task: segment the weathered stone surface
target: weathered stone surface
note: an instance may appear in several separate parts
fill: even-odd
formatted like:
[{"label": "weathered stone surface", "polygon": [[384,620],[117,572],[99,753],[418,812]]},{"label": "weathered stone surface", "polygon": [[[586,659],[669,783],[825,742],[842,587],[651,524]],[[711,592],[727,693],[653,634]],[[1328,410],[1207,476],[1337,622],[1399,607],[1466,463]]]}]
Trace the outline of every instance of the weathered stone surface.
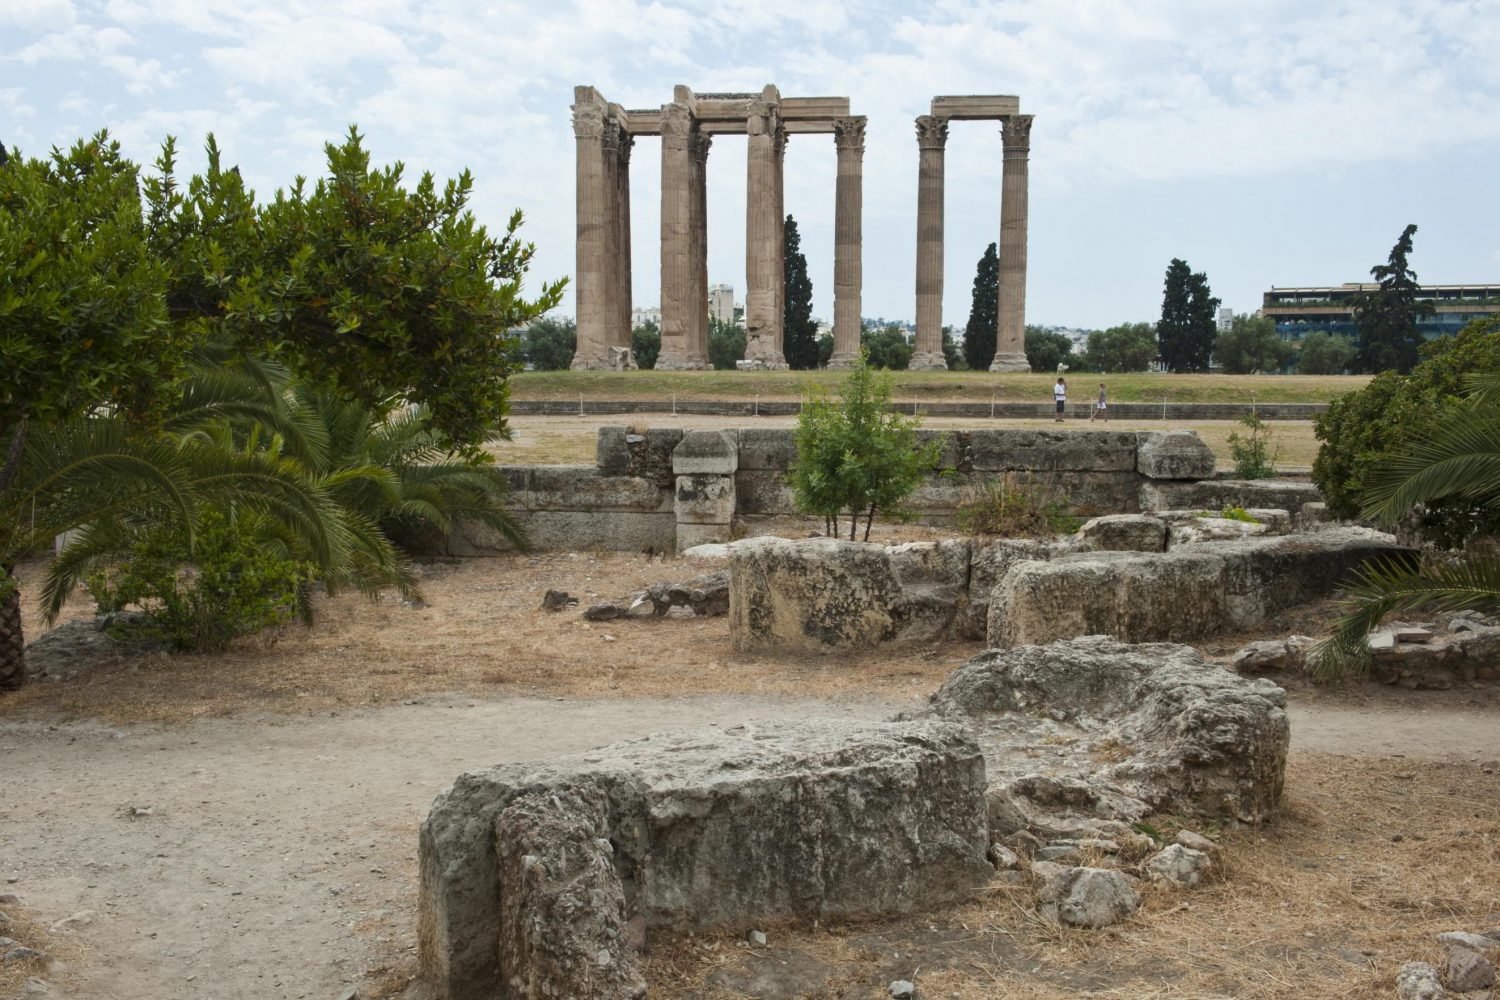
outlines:
[{"label": "weathered stone surface", "polygon": [[775,542],[730,553],[731,584],[730,635],[735,649],[798,648],[811,650],[865,646],[894,641],[926,641],[946,634],[955,619],[967,579],[962,556],[968,549],[958,542],[894,547],[826,539]]},{"label": "weathered stone surface", "polygon": [[548,510],[571,511],[608,510],[656,511],[670,509],[670,500],[656,483],[640,477],[603,475],[588,467],[576,466],[533,466],[531,470],[526,495],[518,506],[531,511]]},{"label": "weathered stone surface", "polygon": [[494,834],[499,906],[499,966],[509,996],[633,1000],[645,996],[646,986],[633,951],[625,945],[626,902],[610,844],[606,797],[599,788],[582,784],[574,787],[544,790],[518,796],[494,817]]},{"label": "weathered stone surface", "polygon": [[1190,546],[1160,554],[1101,552],[1061,555],[1046,563],[1034,562],[1015,564],[992,592],[986,639],[994,647],[1045,642],[1101,633],[1132,642],[1187,639],[1256,625],[1275,612],[1333,592],[1351,570],[1368,559],[1401,551],[1385,535],[1354,528],[1329,528],[1313,533]]},{"label": "weathered stone surface", "polygon": [[1248,521],[1211,515],[1200,515],[1173,525],[1170,530],[1171,547],[1176,547],[1201,543],[1242,539],[1269,534],[1271,530],[1269,525],[1259,521]]},{"label": "weathered stone surface", "polygon": [[735,476],[738,513],[754,515],[781,515],[793,513],[796,509],[793,493],[786,475],[780,471],[747,469],[742,466]]},{"label": "weathered stone surface", "polygon": [[1271,672],[1300,671],[1304,668],[1307,653],[1316,640],[1306,636],[1294,635],[1286,639],[1268,640],[1252,642],[1235,653],[1230,663],[1230,668],[1238,673],[1251,675]]},{"label": "weathered stone surface", "polygon": [[1082,526],[1076,535],[1079,549],[1088,550],[1162,552],[1166,550],[1166,524],[1158,518],[1139,514],[1119,514],[1093,518]]},{"label": "weathered stone surface", "polygon": [[1130,877],[1118,870],[1083,867],[1071,868],[1049,880],[1040,891],[1038,897],[1042,914],[1050,920],[1074,926],[1097,928],[1108,926],[1131,915],[1140,906],[1140,897],[1131,884]]},{"label": "weathered stone surface", "polygon": [[695,616],[722,616],[728,613],[729,601],[729,572],[725,570],[699,576],[685,582],[656,584],[648,588],[645,595],[653,606],[655,615],[664,616],[674,607],[690,608]]},{"label": "weathered stone surface", "polygon": [[500,890],[502,857],[496,852],[496,817],[520,798],[588,787],[602,795],[614,868],[622,884],[626,918],[643,920],[645,927],[710,928],[783,918],[838,918],[905,913],[963,898],[994,875],[984,855],[990,840],[984,819],[984,761],[971,735],[961,727],[934,720],[858,725],[839,720],[775,723],[649,737],[550,761],[508,764],[464,774],[436,800],[420,830],[419,954],[424,971],[443,1000],[507,1000],[508,970],[500,968],[498,947],[509,903]]},{"label": "weathered stone surface", "polygon": [[1094,472],[1136,472],[1136,441],[1134,432],[985,429],[971,432],[972,466],[979,471]]},{"label": "weathered stone surface", "polygon": [[1419,962],[1411,962],[1402,966],[1396,977],[1396,989],[1398,1000],[1444,1000],[1448,995],[1441,983],[1437,970],[1427,963]]},{"label": "weathered stone surface", "polygon": [[672,452],[672,470],[677,477],[704,475],[729,476],[738,470],[738,443],[734,434],[728,431],[704,430],[688,430]]},{"label": "weathered stone surface", "polygon": [[1455,992],[1464,993],[1488,988],[1496,984],[1496,971],[1492,962],[1482,954],[1466,948],[1451,948],[1446,970],[1446,980],[1448,988]]},{"label": "weathered stone surface", "polygon": [[1284,691],[1267,680],[1248,681],[1207,662],[1190,647],[1164,644],[1127,645],[1099,635],[1047,645],[987,651],[956,671],[932,697],[929,713],[972,726],[985,752],[991,833],[996,840],[1023,829],[1045,838],[1130,836],[1129,825],[1156,811],[1252,822],[1269,817],[1281,798],[1289,733]]},{"label": "weathered stone surface", "polygon": [[[517,513],[517,521],[525,531],[530,545],[537,550],[672,552],[676,543],[675,516],[670,510],[660,513],[607,510],[589,511],[541,510]],[[498,532],[471,522],[459,522],[447,540],[447,552],[459,556],[478,556],[513,550]]]},{"label": "weathered stone surface", "polygon": [[1212,864],[1208,853],[1175,844],[1169,845],[1145,862],[1145,871],[1151,878],[1184,886],[1194,886],[1200,883]]},{"label": "weathered stone surface", "polygon": [[771,471],[784,472],[794,465],[797,453],[794,430],[790,428],[745,428],[738,431],[738,468],[742,470]]},{"label": "weathered stone surface", "polygon": [[1140,489],[1139,510],[1148,511],[1188,509],[1205,510],[1219,510],[1226,506],[1247,508],[1268,508],[1299,511],[1304,503],[1321,502],[1323,498],[1317,488],[1308,481],[1269,480],[1207,480],[1191,482],[1147,481]]},{"label": "weathered stone surface", "polygon": [[736,504],[735,480],[732,476],[712,474],[677,475],[675,483],[674,512],[678,524],[704,524],[727,525],[732,522]]},{"label": "weathered stone surface", "polygon": [[1062,542],[1055,543],[1018,539],[998,539],[994,540],[975,540],[972,544],[969,574],[968,607],[957,619],[957,630],[961,637],[982,640],[986,635],[990,604],[995,587],[1002,581],[1013,566],[1026,562],[1043,562],[1071,551],[1071,546]]},{"label": "weathered stone surface", "polygon": [[1316,525],[1331,522],[1333,518],[1325,502],[1303,502],[1297,514],[1297,526],[1299,530],[1306,530]]},{"label": "weathered stone surface", "polygon": [[1213,478],[1217,461],[1213,452],[1193,431],[1149,431],[1137,433],[1136,471],[1152,479],[1163,480],[1192,480]]},{"label": "weathered stone surface", "polygon": [[1482,953],[1498,946],[1500,942],[1485,935],[1462,931],[1449,931],[1434,935],[1437,942],[1449,948],[1464,948]]}]

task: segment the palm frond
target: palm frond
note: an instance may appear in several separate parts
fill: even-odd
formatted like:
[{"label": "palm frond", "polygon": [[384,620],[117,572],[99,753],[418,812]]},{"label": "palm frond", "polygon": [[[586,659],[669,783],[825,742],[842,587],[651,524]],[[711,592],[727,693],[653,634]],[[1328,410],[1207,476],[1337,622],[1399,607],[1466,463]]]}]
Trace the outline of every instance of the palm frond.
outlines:
[{"label": "palm frond", "polygon": [[1463,407],[1448,415],[1435,433],[1417,439],[1370,474],[1363,497],[1366,515],[1393,522],[1417,503],[1449,498],[1470,500],[1480,505],[1494,505],[1500,501],[1500,407]]}]

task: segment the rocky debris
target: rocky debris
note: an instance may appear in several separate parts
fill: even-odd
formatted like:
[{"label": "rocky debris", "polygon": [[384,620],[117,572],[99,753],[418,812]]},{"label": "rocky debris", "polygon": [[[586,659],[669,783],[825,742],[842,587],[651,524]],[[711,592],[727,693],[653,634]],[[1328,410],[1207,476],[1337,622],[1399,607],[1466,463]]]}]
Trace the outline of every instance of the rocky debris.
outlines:
[{"label": "rocky debris", "polygon": [[651,603],[653,614],[659,617],[667,615],[673,607],[689,608],[695,616],[722,616],[728,613],[730,600],[729,595],[730,578],[728,570],[698,576],[686,582],[654,584],[646,590],[645,598]]},{"label": "rocky debris", "polygon": [[1173,883],[1183,886],[1194,886],[1200,883],[1213,864],[1207,853],[1177,844],[1171,844],[1146,861],[1144,869],[1153,880]]},{"label": "rocky debris", "polygon": [[1083,550],[1162,552],[1167,548],[1167,525],[1159,518],[1143,514],[1119,514],[1092,518],[1077,531],[1077,546]]},{"label": "rocky debris", "polygon": [[760,930],[750,930],[747,936],[747,942],[752,947],[765,948],[768,943],[768,938],[765,932]]},{"label": "rocky debris", "polygon": [[1240,539],[1272,533],[1269,525],[1259,521],[1248,521],[1209,514],[1199,514],[1170,528],[1170,543],[1173,547],[1210,542]]},{"label": "rocky debris", "polygon": [[1316,641],[1310,637],[1295,635],[1284,639],[1268,640],[1252,642],[1235,653],[1230,662],[1230,668],[1238,673],[1251,675],[1275,672],[1290,671],[1300,672],[1305,668],[1307,654]]},{"label": "rocky debris", "polygon": [[1178,547],[1163,553],[1105,552],[1074,553],[1043,562],[1014,563],[994,590],[989,603],[987,642],[994,648],[1049,642],[1086,635],[1108,634],[1129,642],[1177,641],[1253,627],[1276,612],[1334,592],[1352,570],[1370,559],[1405,551],[1393,545],[1389,536],[1354,528],[1330,528],[1318,532]]},{"label": "rocky debris", "polygon": [[895,641],[929,641],[948,635],[967,593],[970,553],[966,539],[891,546],[824,539],[774,542],[732,552],[730,560],[730,635],[736,650],[787,648],[813,651],[866,646]]},{"label": "rocky debris", "polygon": [[1435,937],[1439,943],[1451,948],[1463,948],[1474,951],[1483,952],[1500,946],[1500,942],[1487,935],[1460,931],[1441,932]]},{"label": "rocky debris", "polygon": [[1183,829],[1179,831],[1174,839],[1175,843],[1191,850],[1199,851],[1212,857],[1218,854],[1221,849],[1219,844],[1214,841],[1195,832]]},{"label": "rocky debris", "polygon": [[1050,861],[1037,860],[1030,863],[1028,869],[1033,879],[1043,885],[1072,869],[1072,866]]},{"label": "rocky debris", "polygon": [[1014,851],[1002,844],[992,842],[987,851],[987,858],[997,870],[1002,871],[1018,869],[1020,865],[1020,858]]},{"label": "rocky debris", "polygon": [[7,963],[31,961],[40,963],[49,967],[54,961],[51,955],[44,951],[23,946],[8,938],[0,938],[0,963]]},{"label": "rocky debris", "polygon": [[78,676],[102,662],[107,663],[123,657],[133,657],[151,654],[166,649],[165,643],[142,630],[147,621],[144,615],[133,612],[123,612],[61,623],[25,646],[25,663],[28,679],[33,680],[65,681]]},{"label": "rocky debris", "polygon": [[1215,473],[1216,459],[1211,449],[1192,431],[1151,431],[1137,433],[1136,471],[1151,479],[1186,480],[1211,479]]},{"label": "rocky debris", "polygon": [[1307,530],[1321,524],[1330,523],[1333,519],[1326,503],[1321,501],[1303,503],[1297,513],[1296,521],[1298,530]]},{"label": "rocky debris", "polygon": [[75,931],[79,928],[88,926],[95,922],[97,915],[96,911],[90,910],[81,910],[52,924],[48,930],[52,933],[69,933]]},{"label": "rocky debris", "polygon": [[609,621],[623,616],[628,610],[628,605],[622,605],[612,602],[601,602],[593,605],[584,611],[582,617],[589,621]]},{"label": "rocky debris", "polygon": [[915,987],[913,983],[907,980],[895,980],[890,983],[887,990],[889,996],[895,1000],[911,1000],[915,995]]},{"label": "rocky debris", "polygon": [[1445,1000],[1447,993],[1442,984],[1436,969],[1424,962],[1412,962],[1402,966],[1396,977],[1396,988],[1398,1000]]},{"label": "rocky debris", "polygon": [[494,819],[494,842],[498,897],[506,902],[499,909],[499,966],[510,995],[530,997],[586,997],[592,1000],[637,1000],[647,992],[635,954],[621,943],[627,913],[624,892],[608,836],[606,796],[596,787],[586,786],[539,790],[516,797]]},{"label": "rocky debris", "polygon": [[1412,625],[1397,623],[1372,633],[1368,638],[1371,651],[1371,674],[1376,680],[1413,689],[1449,689],[1457,684],[1500,679],[1500,628],[1475,617],[1454,616],[1441,631],[1436,624]]},{"label": "rocky debris", "polygon": [[23,987],[24,995],[29,996],[42,996],[50,993],[51,989],[50,984],[43,980],[33,977],[29,977]]},{"label": "rocky debris", "polygon": [[558,611],[578,603],[578,599],[571,596],[568,592],[549,588],[544,594],[541,605],[543,610]]},{"label": "rocky debris", "polygon": [[1188,482],[1148,481],[1140,487],[1139,505],[1142,510],[1164,511],[1169,510],[1217,511],[1227,507],[1254,509],[1300,510],[1307,503],[1323,502],[1323,498],[1316,486],[1309,482],[1289,480],[1203,480]]},{"label": "rocky debris", "polygon": [[[717,730],[657,735],[567,757],[466,772],[436,800],[420,830],[419,954],[425,973],[443,1000],[480,1000],[525,970],[500,968],[496,941],[536,941],[515,931],[516,899],[505,892],[530,854],[543,866],[526,886],[525,920],[560,911],[540,902],[552,886],[581,899],[585,885],[612,901],[602,841],[610,842],[608,862],[621,886],[626,922],[640,920],[643,929],[743,926],[755,920],[896,915],[960,899],[991,880],[983,758],[970,732],[940,719],[858,725],[840,719],[765,723]],[[587,870],[560,869],[543,842],[554,827],[579,846],[568,852],[568,865],[589,863]],[[532,803],[511,827],[517,835],[502,846],[498,818],[520,799]],[[599,973],[613,976],[624,957],[617,946]],[[521,956],[549,954],[519,947],[506,953]],[[543,926],[539,935],[563,932]]]},{"label": "rocky debris", "polygon": [[1133,887],[1131,878],[1120,870],[1083,867],[1068,869],[1048,880],[1038,894],[1041,914],[1052,921],[1079,927],[1099,928],[1111,925],[1131,915],[1140,906],[1140,897]]},{"label": "rocky debris", "polygon": [[972,729],[985,755],[991,837],[1000,841],[1023,829],[1046,839],[1134,837],[1129,826],[1155,811],[1255,823],[1274,813],[1281,797],[1289,738],[1284,691],[1266,679],[1246,679],[1209,663],[1190,647],[1166,644],[1128,645],[1101,635],[1048,644],[984,652],[951,674],[922,714],[965,723]]},{"label": "rocky debris", "polygon": [[1465,993],[1493,987],[1496,982],[1496,970],[1491,961],[1480,953],[1464,948],[1450,948],[1446,971],[1446,985],[1452,992]]}]

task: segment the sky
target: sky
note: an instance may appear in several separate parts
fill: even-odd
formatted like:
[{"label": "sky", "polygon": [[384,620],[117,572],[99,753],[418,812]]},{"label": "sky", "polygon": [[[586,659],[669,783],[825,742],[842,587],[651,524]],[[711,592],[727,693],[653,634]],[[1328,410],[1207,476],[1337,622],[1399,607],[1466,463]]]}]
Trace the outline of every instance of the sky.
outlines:
[{"label": "sky", "polygon": [[[202,167],[202,140],[209,131],[262,197],[323,169],[323,145],[357,123],[376,159],[449,178],[467,167],[475,174],[474,213],[495,230],[519,207],[537,251],[530,286],[574,272],[574,148],[569,107],[574,84],[590,84],[626,108],[659,107],[679,82],[700,92],[757,90],[774,82],[784,96],[846,95],[869,120],[864,168],[864,315],[913,318],[918,153],[913,121],[937,94],[1014,94],[1033,116],[1027,322],[1089,328],[1157,317],[1167,262],[1183,257],[1236,312],[1253,312],[1269,287],[1364,280],[1410,222],[1419,226],[1411,262],[1423,283],[1500,283],[1500,0],[1222,0],[1015,0],[864,3],[842,0],[490,2],[479,0],[0,0],[0,141],[33,156],[106,127],[138,161],[151,161],[164,136],[177,136],[184,171]],[[954,122],[947,147],[944,322],[963,328],[977,259],[998,236],[1002,146],[997,122]],[[831,136],[793,136],[786,157],[786,208],[800,223],[819,317],[831,317],[835,151]],[[745,139],[717,136],[709,160],[709,280],[744,291]],[[659,142],[639,138],[632,161],[633,301],[638,308],[659,304]]]}]

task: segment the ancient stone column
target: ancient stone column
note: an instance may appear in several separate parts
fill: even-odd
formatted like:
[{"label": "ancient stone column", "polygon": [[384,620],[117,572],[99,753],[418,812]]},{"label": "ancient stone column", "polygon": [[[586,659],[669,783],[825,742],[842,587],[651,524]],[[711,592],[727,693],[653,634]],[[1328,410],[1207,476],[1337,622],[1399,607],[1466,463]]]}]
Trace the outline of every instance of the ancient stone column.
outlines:
[{"label": "ancient stone column", "polygon": [[693,310],[694,326],[690,333],[687,353],[689,367],[703,371],[712,368],[708,352],[709,317],[708,306],[706,161],[712,142],[711,136],[695,131],[691,147],[692,159],[692,231],[695,304]]},{"label": "ancient stone column", "polygon": [[618,263],[620,241],[619,176],[621,130],[606,112],[602,145],[603,160],[602,181],[603,195],[601,212],[603,217],[605,254],[603,284],[605,289],[604,318],[606,353],[611,368],[619,359],[615,349],[620,347],[619,329],[620,273]]},{"label": "ancient stone column", "polygon": [[779,305],[779,289],[783,279],[780,203],[781,144],[779,138],[778,101],[771,99],[775,90],[767,87],[767,98],[754,103],[747,119],[747,152],[746,359],[773,368],[787,368],[781,345],[783,320]]},{"label": "ancient stone column", "polygon": [[861,336],[862,246],[862,167],[866,118],[856,117],[834,120],[834,135],[837,152],[837,170],[835,215],[834,309],[834,349],[829,361],[829,368],[850,368],[858,358]]},{"label": "ancient stone column", "polygon": [[661,211],[661,348],[656,367],[663,370],[681,370],[692,367],[690,355],[696,324],[692,313],[698,300],[694,290],[696,275],[694,251],[694,211],[697,193],[694,188],[693,123],[690,111],[685,105],[675,103],[662,106],[661,127],[662,168],[661,173],[662,206]]},{"label": "ancient stone column", "polygon": [[946,361],[942,351],[942,307],[944,252],[944,160],[948,126],[947,119],[924,115],[915,119],[919,149],[919,176],[917,226],[916,308],[916,334],[915,351],[908,366],[912,370],[946,370]]},{"label": "ancient stone column", "polygon": [[633,301],[631,247],[630,190],[630,159],[634,138],[621,126],[619,130],[616,184],[616,252],[614,260],[616,268],[616,306],[613,346],[632,350],[632,309]]},{"label": "ancient stone column", "polygon": [[576,256],[575,291],[577,340],[572,369],[608,368],[609,320],[608,302],[609,266],[608,246],[611,221],[606,211],[604,135],[608,108],[591,87],[576,87],[573,115],[576,145]]},{"label": "ancient stone column", "polygon": [[789,136],[783,127],[778,126],[775,138],[776,164],[774,176],[774,184],[776,207],[776,234],[774,243],[776,259],[775,269],[776,279],[776,295],[775,312],[777,329],[776,342],[779,351],[784,358],[785,350],[785,315],[786,309],[785,254],[785,225],[784,170],[785,154]]},{"label": "ancient stone column", "polygon": [[1004,152],[1003,162],[997,334],[997,350],[990,367],[991,371],[1029,371],[1024,349],[1025,303],[1027,256],[1028,189],[1029,138],[1033,119],[1032,115],[1017,115],[1007,118],[1003,127]]}]

